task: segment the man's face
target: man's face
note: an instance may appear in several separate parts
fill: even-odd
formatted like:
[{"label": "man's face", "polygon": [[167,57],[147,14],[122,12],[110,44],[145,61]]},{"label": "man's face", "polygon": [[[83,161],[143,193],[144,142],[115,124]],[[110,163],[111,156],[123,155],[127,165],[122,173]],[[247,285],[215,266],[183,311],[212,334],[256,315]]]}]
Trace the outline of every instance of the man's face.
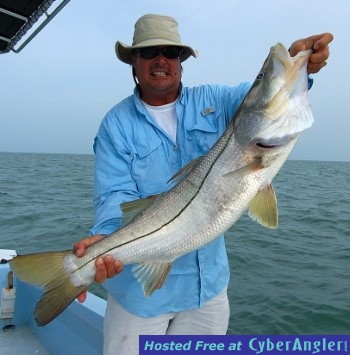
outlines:
[{"label": "man's face", "polygon": [[135,70],[136,76],[141,87],[142,99],[146,102],[152,105],[160,105],[172,102],[177,98],[181,79],[181,73],[180,48],[176,47],[151,47],[140,50],[134,54],[132,63]]}]

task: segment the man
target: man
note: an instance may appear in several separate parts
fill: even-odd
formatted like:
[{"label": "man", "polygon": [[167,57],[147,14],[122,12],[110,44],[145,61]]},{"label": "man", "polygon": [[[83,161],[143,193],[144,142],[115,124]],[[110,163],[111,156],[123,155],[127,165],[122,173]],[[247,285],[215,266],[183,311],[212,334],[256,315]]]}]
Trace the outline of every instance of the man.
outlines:
[{"label": "man", "polygon": [[[193,88],[186,88],[181,85],[182,63],[191,56],[196,57],[196,51],[181,42],[176,21],[170,17],[155,15],[145,15],[136,22],[132,47],[117,41],[116,54],[120,60],[132,66],[132,72],[136,87],[134,93],[111,109],[102,122],[94,144],[94,150],[96,155],[94,193],[95,225],[91,232],[92,236],[74,244],[76,256],[82,256],[90,245],[119,228],[121,224],[120,203],[161,193],[169,188],[167,181],[182,167],[190,161],[206,153],[221,135],[250,87],[246,82],[235,87],[205,85]],[[175,261],[169,276],[164,284],[149,298],[145,297],[138,282],[132,274],[130,265],[124,266],[110,256],[97,259],[95,282],[104,282],[109,295],[105,320],[104,354],[138,354],[138,334],[226,334],[229,318],[227,291],[229,269],[223,236],[203,248],[188,254]],[[331,34],[326,33],[297,41],[289,48],[292,55],[309,48],[314,50],[308,64],[308,73],[316,73],[325,65],[329,54],[327,45],[334,39]],[[77,298],[83,302],[86,296],[85,292]]]}]

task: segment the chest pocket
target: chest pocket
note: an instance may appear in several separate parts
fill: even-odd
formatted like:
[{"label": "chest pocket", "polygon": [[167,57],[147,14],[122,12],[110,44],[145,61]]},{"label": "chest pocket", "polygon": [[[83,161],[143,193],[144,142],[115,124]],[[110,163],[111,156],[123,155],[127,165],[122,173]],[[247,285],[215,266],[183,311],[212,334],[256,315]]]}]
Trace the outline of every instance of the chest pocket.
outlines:
[{"label": "chest pocket", "polygon": [[166,155],[164,151],[164,145],[160,137],[156,134],[150,134],[148,138],[138,142],[135,146],[135,152],[132,159],[131,166],[132,175],[134,180],[137,184],[141,197],[145,197],[153,194],[157,194],[164,191],[166,187],[166,182],[168,179],[170,172],[168,171],[168,167]]},{"label": "chest pocket", "polygon": [[195,122],[191,126],[187,127],[186,134],[186,140],[192,148],[196,150],[199,154],[204,154],[214,145],[221,135],[225,129],[224,124],[224,120],[221,116],[221,112],[217,110],[207,113],[208,109],[206,109],[200,114]]}]

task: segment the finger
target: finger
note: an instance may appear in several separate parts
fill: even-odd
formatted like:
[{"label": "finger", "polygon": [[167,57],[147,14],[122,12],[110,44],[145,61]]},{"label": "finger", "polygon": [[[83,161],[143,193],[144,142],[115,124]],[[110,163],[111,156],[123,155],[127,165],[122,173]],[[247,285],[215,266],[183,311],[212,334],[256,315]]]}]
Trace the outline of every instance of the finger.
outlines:
[{"label": "finger", "polygon": [[327,61],[322,61],[324,62],[315,64],[309,63],[307,67],[307,70],[309,74],[313,74],[318,72],[324,67],[327,65]]},{"label": "finger", "polygon": [[85,255],[86,251],[86,249],[104,237],[104,235],[96,235],[82,239],[76,243],[74,244],[73,249],[74,254],[78,257],[81,257]]},{"label": "finger", "polygon": [[310,63],[316,64],[320,64],[324,62],[324,61],[328,59],[329,55],[329,51],[328,47],[327,47],[322,50],[323,51],[313,53],[310,57],[309,60]]},{"label": "finger", "polygon": [[311,49],[313,49],[315,51],[319,51],[325,48],[332,39],[328,36],[332,36],[332,35],[328,33],[323,33],[325,34],[314,35],[309,37],[304,40],[305,47],[304,50]]},{"label": "finger", "polygon": [[73,249],[74,254],[78,257],[81,257],[85,255],[86,250],[87,246],[87,243],[84,238],[83,240],[80,241],[74,244]]},{"label": "finger", "polygon": [[106,280],[107,276],[107,268],[105,262],[103,258],[98,258],[95,263],[96,269],[96,271],[94,281],[98,283],[102,283]]},{"label": "finger", "polygon": [[103,258],[98,258],[95,263],[96,267],[96,271],[94,281],[99,283],[103,283],[107,278],[115,277],[114,276],[123,271],[123,263],[119,261],[115,261],[113,257],[111,256],[106,256]]},{"label": "finger", "polygon": [[289,51],[291,56],[293,57],[298,53],[307,49],[305,44],[304,41],[300,40],[295,42],[290,46]]},{"label": "finger", "polygon": [[123,271],[123,263],[117,260],[118,261],[114,261],[114,263],[116,274],[118,274]]},{"label": "finger", "polygon": [[106,256],[104,259],[107,271],[107,278],[110,278],[115,276],[123,270],[123,263],[119,262],[121,261],[113,260],[115,259],[111,256]]},{"label": "finger", "polygon": [[330,42],[334,39],[334,36],[330,33],[326,33],[319,35],[316,39],[314,43],[313,48],[315,51],[319,51],[327,47]]},{"label": "finger", "polygon": [[329,56],[329,51],[328,46],[321,51],[322,52],[317,52],[311,55],[309,59],[308,65],[307,67],[308,73],[316,73],[321,70],[321,69],[327,65],[327,60]]},{"label": "finger", "polygon": [[313,49],[314,43],[318,37],[318,35],[314,35],[307,38],[298,40],[293,43],[292,44],[289,49],[290,55],[293,56],[297,55],[299,52],[304,51],[309,49]]},{"label": "finger", "polygon": [[87,297],[87,291],[85,291],[83,292],[77,296],[77,300],[81,303],[85,302],[85,301]]},{"label": "finger", "polygon": [[106,266],[107,274],[107,278],[110,278],[115,276],[116,275],[115,262],[113,257],[111,256],[106,256],[104,259],[105,264]]},{"label": "finger", "polygon": [[321,51],[326,48],[328,44],[332,41],[334,37],[331,33],[322,33],[324,34],[314,35],[306,38],[295,41],[291,46],[289,50],[292,57],[293,56],[294,56],[301,51],[304,51],[308,49],[313,49],[315,53],[316,52]]}]

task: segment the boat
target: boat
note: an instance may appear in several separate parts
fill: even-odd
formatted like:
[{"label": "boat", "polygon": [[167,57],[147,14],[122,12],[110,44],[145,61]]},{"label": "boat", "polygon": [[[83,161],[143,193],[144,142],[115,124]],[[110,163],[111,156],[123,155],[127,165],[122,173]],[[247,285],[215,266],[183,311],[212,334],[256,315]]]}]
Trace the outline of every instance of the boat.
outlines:
[{"label": "boat", "polygon": [[86,301],[82,304],[75,300],[61,315],[47,325],[42,327],[37,326],[33,313],[42,292],[40,288],[20,281],[10,269],[8,261],[17,253],[13,250],[0,250],[0,349],[0,354],[12,355],[25,354],[32,354],[73,355],[80,354],[89,355],[102,354],[103,344],[103,322],[106,306],[105,300],[89,292]]},{"label": "boat", "polygon": [[[95,355],[102,353],[103,345],[103,322],[106,306],[105,300],[89,292],[86,301],[82,304],[77,301],[73,302],[62,314],[49,324],[43,327],[37,326],[33,313],[42,292],[40,288],[25,283],[19,280],[11,270],[8,261],[15,255],[17,251],[0,249],[0,354],[12,355],[25,354],[49,354],[66,355],[75,354]],[[12,0],[0,0],[0,54],[13,53],[20,53],[48,24],[69,2],[70,0]],[[47,13],[49,9],[53,9],[51,13]],[[1,244],[0,248],[7,247]]]},{"label": "boat", "polygon": [[[70,0],[63,0],[55,2],[55,0],[0,0],[0,54],[11,52],[19,53],[41,32],[62,9],[68,4]],[[54,8],[51,13],[47,12],[50,8]],[[44,17],[45,21],[40,22]]]}]

